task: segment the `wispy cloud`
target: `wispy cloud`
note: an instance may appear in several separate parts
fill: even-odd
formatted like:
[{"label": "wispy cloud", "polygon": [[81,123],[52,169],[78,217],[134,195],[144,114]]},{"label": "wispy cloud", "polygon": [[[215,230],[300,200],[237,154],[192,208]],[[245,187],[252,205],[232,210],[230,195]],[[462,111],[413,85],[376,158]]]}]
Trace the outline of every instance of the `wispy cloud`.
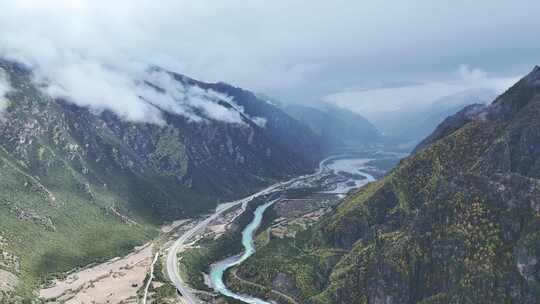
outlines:
[{"label": "wispy cloud", "polygon": [[[159,70],[155,70],[144,73],[144,82],[140,84],[136,88],[143,100],[148,100],[161,109],[187,117],[193,121],[201,121],[208,119],[240,124],[244,123],[242,116],[248,117],[243,108],[237,105],[231,97],[212,90],[203,89],[197,86],[187,85],[180,82],[173,78],[169,73]],[[154,87],[156,87],[163,90],[155,90]],[[151,84],[150,88],[146,83]]]},{"label": "wispy cloud", "polygon": [[[165,72],[153,71],[148,67],[165,62],[165,69],[176,62],[167,55],[178,51],[178,46],[164,46],[173,38],[162,36],[159,41],[154,41],[158,29],[148,29],[156,24],[148,24],[141,14],[144,7],[148,7],[151,3],[147,1],[121,1],[109,4],[80,0],[74,1],[52,0],[35,1],[29,0],[13,1],[9,0],[0,2],[0,9],[3,13],[0,19],[0,56],[26,64],[33,70],[35,82],[39,84],[43,91],[53,97],[59,97],[97,112],[111,110],[126,120],[163,124],[162,110],[185,116],[194,122],[216,120],[231,123],[244,124],[243,117],[248,117],[232,98],[216,92],[182,84],[174,80]],[[164,11],[159,10],[149,17],[153,22],[160,23],[156,18]],[[146,83],[152,83],[165,91],[159,92]],[[145,45],[155,43],[155,48]],[[233,107],[222,106],[223,102]]]},{"label": "wispy cloud", "polygon": [[493,90],[498,93],[501,93],[512,85],[520,79],[524,75],[517,75],[513,77],[497,77],[491,76],[485,71],[481,69],[477,68],[472,68],[467,65],[460,65],[456,73],[458,77],[456,82],[458,85],[460,84],[467,88],[472,89],[479,89],[477,88]]},{"label": "wispy cloud", "polygon": [[63,98],[76,104],[100,112],[104,110],[111,110],[123,118],[132,121],[162,123],[161,113],[155,107],[139,98],[138,93],[141,89],[133,76],[121,70],[104,66],[100,63],[86,59],[79,59],[66,61],[60,60],[52,66],[37,64],[33,65],[36,80],[46,93],[54,97]]},{"label": "wispy cloud", "polygon": [[[245,124],[242,118],[243,109],[235,104],[234,100],[230,97],[211,90],[203,89],[197,86],[184,84],[173,78],[169,73],[162,70],[153,70],[141,65],[140,69],[131,68],[127,70],[120,67],[110,67],[87,60],[80,60],[64,65],[60,64],[54,67],[43,68],[38,65],[35,70],[36,81],[45,92],[53,97],[63,98],[81,106],[89,108],[96,112],[107,110],[113,111],[122,118],[132,121],[163,124],[162,110],[186,117],[193,122],[202,122],[210,120],[222,121],[228,123]],[[231,105],[231,107],[224,106],[223,104]]]},{"label": "wispy cloud", "polygon": [[7,78],[7,74],[1,69],[0,70],[0,119],[2,116],[2,114],[9,104],[9,102],[7,98],[6,99],[6,95],[11,89],[11,87]]},{"label": "wispy cloud", "polygon": [[[394,82],[405,79],[442,79],[451,68],[465,62],[503,75],[524,74],[538,59],[537,50],[540,44],[534,37],[540,33],[539,19],[530,17],[530,12],[540,9],[540,2],[531,0],[499,1],[478,0],[474,1],[388,1],[312,0],[307,6],[305,0],[250,1],[236,0],[146,0],[1,0],[0,5],[0,54],[24,60],[47,69],[58,65],[65,66],[82,60],[123,71],[143,63],[151,63],[207,81],[224,81],[291,101],[312,101],[351,86],[371,87],[378,82]],[[138,119],[146,113],[143,109],[136,113],[128,113]]]}]

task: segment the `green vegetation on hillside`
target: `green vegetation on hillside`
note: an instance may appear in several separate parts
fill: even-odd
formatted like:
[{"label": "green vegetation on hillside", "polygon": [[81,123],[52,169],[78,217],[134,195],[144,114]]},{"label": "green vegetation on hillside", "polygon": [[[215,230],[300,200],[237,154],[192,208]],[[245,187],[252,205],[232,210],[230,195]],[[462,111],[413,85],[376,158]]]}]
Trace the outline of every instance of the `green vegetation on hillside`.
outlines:
[{"label": "green vegetation on hillside", "polygon": [[[272,240],[236,271],[254,283],[273,288],[280,287],[276,282],[285,274],[290,285],[283,291],[304,303],[330,304],[405,303],[433,304],[438,303],[539,303],[540,267],[537,262],[540,257],[540,145],[540,67],[498,98],[492,106],[481,110],[468,108],[442,124],[421,150],[401,162],[390,174],[352,194],[316,225],[293,239]],[[330,252],[339,252],[338,258],[324,263],[327,271],[320,271],[321,259]],[[234,287],[240,291],[249,289],[248,285],[235,282]],[[257,274],[256,269],[266,270]]]}]

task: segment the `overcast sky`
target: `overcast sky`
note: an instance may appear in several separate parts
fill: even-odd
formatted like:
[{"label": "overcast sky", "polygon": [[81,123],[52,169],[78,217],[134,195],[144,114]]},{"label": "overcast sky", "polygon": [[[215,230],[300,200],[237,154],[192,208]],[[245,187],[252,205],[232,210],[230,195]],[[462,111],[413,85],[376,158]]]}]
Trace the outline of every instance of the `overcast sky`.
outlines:
[{"label": "overcast sky", "polygon": [[[282,100],[307,103],[319,100],[333,101],[351,93],[375,90],[375,96],[388,96],[377,91],[381,87],[413,91],[415,86],[425,87],[417,92],[439,96],[438,87],[446,93],[448,86],[473,88],[476,81],[483,86],[501,88],[528,71],[540,61],[540,1],[457,0],[453,1],[413,0],[393,1],[323,0],[277,0],[271,1],[241,0],[1,0],[0,5],[0,54],[30,63],[40,69],[46,78],[63,74],[51,71],[60,67],[76,69],[80,66],[96,65],[124,74],[135,73],[147,64],[156,64],[204,81],[222,81],[267,94]],[[373,108],[385,109],[384,100],[373,100]],[[368,98],[363,100],[363,107],[372,102]],[[87,81],[101,73],[90,74]]]}]

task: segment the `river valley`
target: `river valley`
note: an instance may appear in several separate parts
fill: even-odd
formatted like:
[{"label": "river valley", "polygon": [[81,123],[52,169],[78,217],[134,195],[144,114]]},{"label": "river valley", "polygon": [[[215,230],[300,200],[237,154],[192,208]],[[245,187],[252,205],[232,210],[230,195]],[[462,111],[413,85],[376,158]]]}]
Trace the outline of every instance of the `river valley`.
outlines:
[{"label": "river valley", "polygon": [[[261,230],[270,229],[274,235],[286,236],[293,232],[287,225],[309,226],[334,205],[352,189],[358,188],[374,180],[384,171],[375,162],[384,159],[398,159],[395,156],[372,152],[367,154],[334,156],[321,161],[317,170],[312,174],[296,177],[290,180],[274,184],[254,194],[239,200],[219,205],[213,213],[205,217],[180,220],[162,228],[161,237],[148,245],[144,251],[137,251],[125,257],[118,258],[117,265],[126,266],[131,257],[144,252],[143,262],[136,265],[122,268],[117,273],[108,269],[110,262],[77,272],[41,291],[41,296],[46,299],[65,299],[68,303],[102,294],[106,296],[102,302],[114,303],[128,299],[134,301],[141,296],[144,303],[155,303],[159,294],[165,294],[165,298],[174,301],[176,290],[183,303],[224,303],[216,300],[224,297],[251,304],[269,304],[267,300],[233,291],[227,285],[226,275],[248,259],[256,252],[257,246],[255,241]],[[227,253],[208,259],[208,264],[199,271],[186,272],[186,267],[191,267],[188,257],[195,252],[207,250],[208,246],[218,246],[217,250]],[[234,238],[238,245],[219,247],[220,241],[226,234],[238,236]],[[121,281],[126,287],[123,293],[109,291],[107,280],[113,280],[117,286]],[[206,280],[203,285],[193,284],[194,276],[201,276],[201,271],[206,273]],[[107,269],[108,276],[93,269]],[[138,270],[136,278],[129,274]],[[164,293],[165,288],[173,292]],[[237,223],[242,216],[241,224]],[[158,270],[153,271],[155,265]]]},{"label": "river valley", "polygon": [[[372,175],[366,172],[368,168],[368,163],[374,159],[370,158],[359,158],[348,156],[339,156],[329,158],[321,162],[318,172],[306,178],[296,179],[277,189],[274,191],[283,195],[285,191],[293,189],[302,189],[319,188],[319,192],[327,194],[335,194],[338,199],[342,197],[352,189],[361,187],[375,179]],[[210,279],[212,288],[217,292],[225,296],[251,304],[270,304],[270,302],[247,295],[238,294],[229,289],[224,282],[224,273],[229,269],[240,264],[254,254],[256,249],[254,243],[254,236],[263,219],[265,211],[277,202],[280,199],[272,199],[257,207],[253,213],[253,220],[242,230],[242,244],[244,250],[242,254],[230,257],[213,264],[210,271]]]}]

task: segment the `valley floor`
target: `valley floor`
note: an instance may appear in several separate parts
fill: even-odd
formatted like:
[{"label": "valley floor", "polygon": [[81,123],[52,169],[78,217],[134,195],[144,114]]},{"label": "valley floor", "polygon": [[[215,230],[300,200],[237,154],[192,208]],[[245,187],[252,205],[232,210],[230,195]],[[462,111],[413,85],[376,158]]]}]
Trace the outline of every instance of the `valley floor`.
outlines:
[{"label": "valley floor", "polygon": [[113,259],[105,263],[91,267],[69,274],[66,279],[54,281],[51,287],[40,290],[40,298],[63,302],[67,304],[86,303],[138,303],[137,291],[143,284],[150,265],[152,261],[154,245],[149,243],[145,245],[126,256]]},{"label": "valley floor", "polygon": [[[252,216],[251,211],[265,199],[248,204],[249,200],[262,196],[260,194],[232,203],[220,205],[214,214],[197,219],[180,220],[162,227],[160,236],[152,242],[136,249],[130,254],[68,274],[64,279],[55,281],[40,290],[40,297],[48,302],[57,301],[68,303],[102,303],[106,304],[125,303],[174,303],[179,300],[183,303],[238,303],[215,292],[208,276],[210,264],[241,251],[239,235]],[[324,175],[316,181],[298,182],[283,193],[281,198],[265,216],[261,231],[255,239],[256,246],[261,246],[269,241],[269,237],[276,238],[289,237],[311,225],[332,208],[349,188],[365,184],[368,180],[361,176],[343,176],[337,175]],[[346,166],[363,166],[364,170],[378,176],[386,171],[380,168],[373,159],[391,159],[379,156],[375,158],[354,162],[341,161],[337,158],[327,163],[339,161],[335,169],[346,171]],[[288,298],[291,303],[295,302],[295,296],[276,290],[276,294],[283,298]],[[158,257],[151,282],[149,282],[151,266],[155,253]],[[275,188],[267,188],[262,194],[271,194]],[[177,269],[176,273],[172,272],[169,260],[176,261],[171,265]],[[170,278],[177,274],[178,278],[173,280],[174,284],[170,284]],[[242,278],[244,285],[254,284]],[[226,276],[227,284],[233,283],[229,281],[231,276]],[[234,288],[238,288],[238,284],[234,283]]]}]

